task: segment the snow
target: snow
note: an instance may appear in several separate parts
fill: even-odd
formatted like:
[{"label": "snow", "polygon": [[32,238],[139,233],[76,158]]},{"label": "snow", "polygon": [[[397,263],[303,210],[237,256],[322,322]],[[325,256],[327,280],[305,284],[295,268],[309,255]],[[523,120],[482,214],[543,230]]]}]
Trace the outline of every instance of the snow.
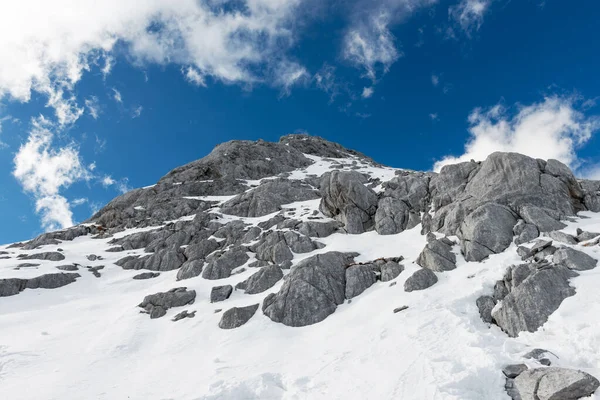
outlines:
[{"label": "snow", "polygon": [[[177,271],[162,272],[158,278],[138,281],[130,278],[142,271],[124,270],[113,263],[128,254],[143,254],[143,250],[108,253],[110,239],[95,239],[89,236],[35,250],[5,249],[12,258],[0,261],[0,278],[31,277],[58,271],[55,266],[76,262],[85,266],[104,265],[99,279],[80,266],[78,281],[56,290],[28,289],[18,295],[0,298],[0,390],[2,397],[13,400],[124,399],[175,399],[179,400],[272,399],[427,399],[494,400],[507,399],[501,368],[507,364],[524,362],[521,355],[535,347],[547,348],[558,356],[553,365],[580,369],[600,378],[600,330],[597,323],[600,310],[600,268],[583,272],[571,281],[578,294],[567,299],[538,331],[510,338],[496,326],[481,322],[475,302],[480,295],[490,293],[509,265],[520,263],[515,246],[482,262],[465,262],[456,244],[457,269],[437,274],[439,282],[427,290],[407,293],[403,290],[404,281],[419,268],[414,261],[426,243],[419,226],[399,234],[383,236],[371,231],[360,235],[335,234],[318,240],[327,246],[308,254],[295,254],[294,263],[315,254],[330,251],[358,252],[357,262],[402,255],[405,269],[393,282],[378,282],[355,299],[346,302],[321,323],[297,329],[272,322],[259,310],[247,324],[235,330],[220,330],[217,325],[223,313],[214,310],[260,303],[268,294],[278,291],[283,282],[264,293],[251,296],[236,290],[225,303],[209,303],[211,287],[241,282],[258,270],[251,268],[223,280],[211,281],[199,277],[176,282]],[[197,291],[195,304],[169,310],[165,317],[151,321],[137,306],[146,295],[180,286]],[[16,254],[32,254],[61,248],[67,259],[60,262],[27,260],[41,265],[37,268],[16,270]],[[600,214],[584,212],[563,231],[574,234],[576,227],[600,233]],[[283,205],[285,214],[306,220],[319,207],[318,199]],[[315,162],[303,172],[292,172],[293,179],[329,171],[333,161],[311,156]],[[358,170],[387,181],[395,175],[394,170],[365,165]],[[224,215],[215,210],[222,224],[237,218],[254,225],[272,217],[277,213],[257,218],[242,218]],[[183,310],[197,311],[195,318],[172,322],[171,317]],[[572,246],[600,259],[600,246]],[[160,228],[150,227],[123,231],[114,237]],[[203,196],[202,200],[224,201],[231,196]],[[89,262],[86,254],[100,255],[105,259]],[[392,313],[399,306],[409,306],[404,312]],[[325,218],[319,211],[314,217]]]}]

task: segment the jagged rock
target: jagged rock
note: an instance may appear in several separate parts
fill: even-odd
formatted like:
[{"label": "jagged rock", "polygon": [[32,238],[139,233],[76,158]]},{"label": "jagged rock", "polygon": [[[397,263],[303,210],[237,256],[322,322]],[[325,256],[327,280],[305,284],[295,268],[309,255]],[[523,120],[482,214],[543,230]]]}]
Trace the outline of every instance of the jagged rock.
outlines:
[{"label": "jagged rock", "polygon": [[238,246],[230,249],[222,253],[215,254],[208,262],[202,273],[203,278],[211,280],[221,279],[229,277],[234,269],[246,263],[250,258],[243,247]]},{"label": "jagged rock", "polygon": [[146,272],[135,275],[131,278],[135,280],[140,280],[151,279],[159,276],[161,274],[157,272]]},{"label": "jagged rock", "polygon": [[498,280],[500,281],[497,281],[494,287],[493,297],[496,302],[504,299],[509,292],[507,287],[504,281],[502,280]]},{"label": "jagged rock", "polygon": [[0,297],[3,297],[15,295],[26,289],[36,289],[40,288],[45,289],[55,289],[67,285],[76,281],[80,276],[78,273],[53,273],[49,274],[45,274],[37,277],[26,279],[16,278],[0,279]]},{"label": "jagged rock", "polygon": [[416,261],[417,264],[422,267],[433,271],[440,272],[452,270],[456,268],[456,257],[450,246],[441,240],[434,239],[428,242]]},{"label": "jagged rock", "polygon": [[312,187],[301,182],[282,179],[278,179],[262,184],[256,188],[240,195],[224,203],[221,207],[221,211],[226,214],[247,217],[260,217],[280,210],[282,205],[300,201],[313,200],[319,197],[316,191]]},{"label": "jagged rock", "polygon": [[526,223],[521,219],[515,226],[513,230],[514,235],[517,236],[514,241],[516,245],[520,245],[531,241],[539,237],[539,230],[535,225]]},{"label": "jagged rock", "polygon": [[242,289],[248,294],[256,294],[264,292],[274,286],[277,282],[283,278],[283,273],[280,267],[276,265],[270,265],[262,268],[244,281],[236,285],[236,289]]},{"label": "jagged rock", "polygon": [[186,310],[185,310],[181,312],[177,314],[176,314],[172,320],[174,322],[178,321],[185,318],[194,318],[196,313],[196,311],[189,312]]},{"label": "jagged rock", "polygon": [[438,279],[434,272],[428,269],[422,268],[413,273],[405,282],[404,287],[405,292],[410,292],[418,290],[423,290],[428,288],[432,286],[437,283]]},{"label": "jagged rock", "polygon": [[284,284],[278,293],[268,295],[263,302],[263,313],[275,322],[280,322],[289,326],[305,326],[320,322],[335,311],[336,307],[344,302],[345,296],[345,269],[357,254],[353,253],[328,252],[310,257],[298,263],[286,278]]},{"label": "jagged rock", "polygon": [[384,191],[384,195],[402,201],[417,213],[427,211],[427,206],[429,199],[429,185],[432,174],[426,173],[402,171],[399,175],[382,184]]},{"label": "jagged rock", "polygon": [[575,294],[575,290],[569,285],[569,278],[577,275],[563,266],[549,266],[538,269],[525,264],[511,269],[512,273],[512,282],[510,286],[510,293],[503,298],[501,305],[493,310],[492,316],[498,325],[511,337],[515,337],[522,331],[534,332],[546,322],[548,317],[557,309],[564,299]]},{"label": "jagged rock", "polygon": [[551,232],[547,232],[547,235],[554,240],[559,242],[568,244],[573,245],[577,244],[578,242],[574,236],[573,238],[573,236],[560,231],[549,231]]},{"label": "jagged rock", "polygon": [[600,385],[600,382],[594,377],[582,371],[573,370],[562,368],[551,367],[549,368],[538,368],[525,371],[518,375],[514,380],[515,387],[522,400],[576,400],[590,395],[596,391]]},{"label": "jagged rock", "polygon": [[564,247],[556,251],[553,256],[553,262],[556,264],[562,265],[572,270],[581,271],[589,270],[595,268],[598,261],[585,253],[568,247]]},{"label": "jagged rock", "polygon": [[351,299],[361,294],[365,290],[371,286],[376,282],[377,278],[373,264],[364,264],[360,265],[355,265],[351,266],[346,269],[346,280],[345,295],[346,299]]},{"label": "jagged rock", "polygon": [[124,246],[116,246],[109,248],[104,251],[108,252],[121,252],[125,250],[123,247]]},{"label": "jagged rock", "polygon": [[40,266],[42,264],[32,263],[20,263],[13,269],[18,270],[24,268],[31,268]]},{"label": "jagged rock", "polygon": [[478,171],[480,167],[479,163],[473,162],[463,162],[444,166],[439,173],[431,178],[430,189],[432,200],[432,205],[436,211],[445,206],[457,200],[464,191],[469,180]]},{"label": "jagged rock", "polygon": [[124,269],[132,269],[136,270],[143,269],[147,269],[153,271],[168,271],[180,268],[185,261],[185,256],[177,249],[163,249],[151,255],[141,257],[137,256],[127,256],[114,263]]},{"label": "jagged rock", "polygon": [[290,134],[280,138],[280,143],[289,148],[290,147],[300,151],[301,153],[315,155],[320,157],[341,158],[345,158],[351,156],[357,156],[364,160],[371,161],[370,159],[363,154],[354,150],[347,149],[336,143],[330,142],[320,137],[303,134]]},{"label": "jagged rock", "polygon": [[600,233],[594,232],[586,232],[579,228],[577,228],[577,241],[581,242],[591,240],[597,238],[600,234]]},{"label": "jagged rock", "polygon": [[461,239],[462,251],[467,261],[480,261],[492,254],[497,254],[503,251],[511,244],[513,237],[513,227],[516,225],[517,221],[512,211],[506,207],[495,203],[487,203],[478,208],[469,215],[460,226],[459,236]]},{"label": "jagged rock", "polygon": [[258,310],[259,304],[249,305],[251,306],[239,307],[234,307],[224,312],[220,321],[218,325],[221,329],[232,329],[237,328],[247,323]]},{"label": "jagged rock", "polygon": [[316,237],[321,238],[329,236],[337,231],[342,225],[339,221],[328,221],[324,222],[314,221],[304,221],[297,226],[298,232],[309,237]]},{"label": "jagged rock", "polygon": [[535,253],[534,257],[534,261],[539,262],[546,259],[546,257],[553,255],[557,250],[557,248],[553,246],[549,246],[547,247],[546,247],[542,250]]},{"label": "jagged rock", "polygon": [[584,194],[584,203],[587,209],[594,212],[600,212],[600,181],[588,180],[579,180],[582,190]]},{"label": "jagged rock", "polygon": [[524,246],[519,246],[517,249],[517,253],[521,258],[521,260],[525,260],[533,256],[533,252],[528,248]]},{"label": "jagged rock", "polygon": [[40,253],[29,255],[23,255],[19,256],[19,259],[24,260],[40,260],[57,261],[61,261],[65,259],[65,256],[59,252],[42,252],[44,253]]},{"label": "jagged rock", "polygon": [[[285,234],[279,231],[275,231],[270,233],[262,240],[257,244],[255,249],[256,253],[256,258],[259,260],[269,261],[278,264],[293,259],[293,254],[288,245]],[[292,241],[293,240],[291,236],[288,235]],[[311,251],[315,249],[315,247],[313,247]],[[291,232],[292,236],[295,233]],[[310,239],[306,238],[309,241],[310,243]]]},{"label": "jagged rock", "polygon": [[104,269],[104,266],[96,266],[92,267],[88,266],[88,271],[89,271],[97,278],[101,277],[101,273],[97,271]]},{"label": "jagged rock", "polygon": [[338,218],[344,225],[347,232],[351,234],[358,234],[370,229],[373,225],[373,217],[376,211],[378,201],[376,193],[365,186],[366,180],[364,176],[356,172],[332,171],[323,175],[320,187],[320,191],[322,196],[320,207],[321,212],[326,216]]},{"label": "jagged rock", "polygon": [[521,207],[519,214],[526,222],[534,225],[538,228],[540,232],[548,232],[562,229],[566,227],[566,225],[558,221],[558,219],[550,215],[549,211],[542,208],[531,205],[526,205]]},{"label": "jagged rock", "polygon": [[412,211],[404,201],[395,199],[390,197],[385,197],[379,201],[376,213],[374,217],[375,229],[379,234],[388,235],[399,233],[407,229],[411,229],[420,223],[420,215],[418,212]]},{"label": "jagged rock", "polygon": [[203,259],[197,259],[193,260],[189,260],[183,263],[180,269],[178,270],[176,278],[177,281],[182,280],[189,279],[198,276],[202,273],[203,267],[205,263]]},{"label": "jagged rock", "polygon": [[60,270],[67,271],[75,271],[79,269],[77,265],[73,264],[69,264],[67,265],[63,265],[55,267]]},{"label": "jagged rock", "polygon": [[492,314],[492,310],[496,303],[493,297],[489,296],[482,296],[477,299],[476,304],[478,308],[480,316],[483,321],[487,323],[492,323],[493,321]]},{"label": "jagged rock", "polygon": [[219,302],[227,300],[231,295],[233,291],[233,287],[230,285],[225,285],[221,286],[217,286],[211,289],[210,300],[211,303]]},{"label": "jagged rock", "polygon": [[513,379],[528,369],[527,365],[523,364],[511,364],[513,365],[508,365],[504,367],[502,371],[505,376],[510,379]]},{"label": "jagged rock", "polygon": [[390,281],[394,279],[404,270],[403,266],[394,261],[387,261],[382,265],[380,267],[381,272],[380,279],[382,282],[386,282]]},{"label": "jagged rock", "polygon": [[165,315],[167,309],[174,307],[180,307],[191,304],[195,301],[196,294],[195,290],[188,290],[184,287],[171,289],[167,292],[161,292],[146,296],[142,302],[137,306],[144,309],[149,314],[151,319],[159,318]]},{"label": "jagged rock", "polygon": [[80,225],[74,227],[59,231],[45,233],[26,243],[21,246],[24,250],[32,250],[45,245],[54,245],[58,244],[62,241],[70,241],[78,237],[98,233],[99,229],[97,226],[90,226]]},{"label": "jagged rock", "polygon": [[310,252],[320,247],[308,237],[297,233],[292,231],[284,232],[284,236],[285,242],[292,251],[299,254],[306,253]]}]

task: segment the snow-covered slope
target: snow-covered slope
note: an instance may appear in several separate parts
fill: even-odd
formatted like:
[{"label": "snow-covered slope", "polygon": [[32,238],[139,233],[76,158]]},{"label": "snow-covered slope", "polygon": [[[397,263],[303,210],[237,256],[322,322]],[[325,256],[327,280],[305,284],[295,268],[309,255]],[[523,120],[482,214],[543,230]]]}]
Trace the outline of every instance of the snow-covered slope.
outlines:
[{"label": "snow-covered slope", "polygon": [[[76,265],[77,281],[55,289],[28,289],[0,299],[0,394],[7,399],[388,399],[508,399],[502,370],[506,365],[525,363],[531,368],[542,367],[538,361],[522,357],[534,348],[545,348],[552,366],[580,370],[600,378],[600,268],[580,271],[569,282],[577,293],[565,299],[538,330],[509,337],[499,326],[482,321],[476,302],[481,296],[491,294],[510,266],[523,263],[515,244],[480,261],[466,261],[460,237],[450,234],[456,269],[435,273],[439,281],[426,290],[405,291],[405,281],[421,267],[416,262],[431,236],[422,235],[422,223],[393,234],[381,234],[372,227],[361,233],[349,234],[344,230],[345,219],[325,216],[320,197],[281,204],[278,210],[254,218],[222,213],[241,194],[191,195],[188,200],[208,203],[209,207],[156,225],[105,229],[90,220],[90,234],[29,249],[25,246],[0,246],[0,279],[28,279],[61,272],[56,266]],[[242,283],[258,271],[256,245],[262,243],[263,235],[242,243],[249,259],[233,269],[230,276],[215,280],[197,276],[177,281],[179,268],[168,270],[158,267],[159,276],[148,279],[131,279],[142,271],[125,269],[115,263],[127,256],[147,254],[143,248],[106,251],[133,233],[180,229],[194,223],[195,214],[209,214],[220,227],[237,220],[246,223],[245,232],[280,215],[286,220],[340,223],[336,233],[311,239],[317,248],[309,252],[293,253],[292,268],[282,270],[288,277],[302,260],[333,251],[358,253],[355,263],[402,256],[404,270],[391,281],[377,281],[360,294],[339,304],[333,313],[319,322],[298,328],[275,322],[259,309],[246,323],[235,329],[220,329],[219,324],[226,310],[260,303],[271,294],[279,292],[287,278],[261,293],[249,294],[237,289],[223,302],[210,303],[212,287]],[[370,178],[364,184],[381,196],[385,191],[383,183],[407,172],[380,166],[357,154],[336,158],[305,154],[312,164],[286,172],[286,180],[311,181],[332,170],[359,172]],[[169,309],[163,318],[152,319],[138,306],[146,296],[178,287],[196,291],[194,303]],[[577,227],[588,232],[600,232],[600,213],[581,211],[567,219],[561,231],[576,236]],[[600,248],[592,239],[554,246],[575,248],[599,260]],[[247,194],[280,176],[241,180]],[[24,255],[34,255],[51,251],[64,255],[64,261],[25,259]],[[274,226],[259,229],[260,233],[296,231],[294,227]],[[171,321],[182,310],[195,313],[195,317]],[[230,240],[215,233],[209,237],[222,245]],[[152,207],[131,203],[130,207],[141,213]],[[14,269],[24,262],[38,265]],[[535,240],[522,245],[531,248]],[[181,245],[183,251],[194,243]]]}]

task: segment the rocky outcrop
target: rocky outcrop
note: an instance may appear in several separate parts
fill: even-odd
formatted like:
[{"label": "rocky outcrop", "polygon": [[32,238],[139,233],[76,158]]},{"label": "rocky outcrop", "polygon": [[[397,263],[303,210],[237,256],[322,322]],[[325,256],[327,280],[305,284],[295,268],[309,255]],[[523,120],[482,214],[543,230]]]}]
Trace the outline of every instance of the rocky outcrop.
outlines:
[{"label": "rocky outcrop", "polygon": [[375,229],[380,235],[387,235],[399,233],[407,229],[411,229],[421,222],[420,214],[409,207],[404,201],[395,199],[391,197],[385,197],[380,200],[374,217]]},{"label": "rocky outcrop", "polygon": [[39,253],[28,255],[20,255],[18,258],[21,260],[38,260],[57,261],[61,261],[65,259],[65,257],[62,253],[58,252],[42,252],[44,253]]},{"label": "rocky outcrop", "polygon": [[175,250],[171,249],[163,249],[151,255],[143,256],[127,256],[114,263],[124,269],[132,269],[134,270],[145,269],[153,271],[168,271],[180,268],[185,261],[185,257],[179,249]]},{"label": "rocky outcrop", "polygon": [[537,368],[524,371],[514,378],[514,390],[511,397],[514,399],[527,400],[576,400],[592,395],[600,386],[600,382],[594,377],[582,371],[561,368],[551,367],[549,368]]},{"label": "rocky outcrop", "polygon": [[184,287],[171,289],[167,292],[161,292],[146,296],[142,302],[137,306],[144,309],[144,312],[149,314],[151,319],[159,318],[165,315],[167,310],[173,307],[180,307],[194,303],[196,296],[196,292],[193,290],[188,290]]},{"label": "rocky outcrop", "polygon": [[358,265],[349,266],[346,270],[346,279],[345,296],[347,299],[351,299],[357,296],[374,284],[377,280],[377,271],[374,265],[370,264],[360,264]]},{"label": "rocky outcrop", "polygon": [[206,260],[208,264],[203,268],[202,277],[210,280],[223,279],[229,277],[234,269],[246,263],[250,258],[247,253],[245,248],[238,246],[226,251],[214,254]]},{"label": "rocky outcrop", "polygon": [[221,286],[217,286],[211,289],[210,300],[211,303],[219,302],[227,300],[231,295],[233,291],[233,287],[230,285],[225,285]]},{"label": "rocky outcrop", "polygon": [[239,327],[247,323],[254,315],[258,309],[259,304],[255,304],[250,306],[240,307],[234,307],[224,312],[220,321],[218,325],[220,329],[234,329]]},{"label": "rocky outcrop", "polygon": [[256,294],[264,292],[272,287],[283,278],[283,273],[280,267],[276,265],[270,265],[262,268],[244,281],[236,285],[236,289],[244,290],[246,294]]},{"label": "rocky outcrop", "polygon": [[592,269],[596,267],[598,261],[585,253],[568,247],[564,247],[557,250],[553,255],[553,263],[564,266],[572,270],[579,271],[583,271]]},{"label": "rocky outcrop", "polygon": [[189,260],[183,263],[180,269],[178,270],[176,278],[178,281],[192,278],[201,275],[205,262],[201,259],[196,259],[194,260]]},{"label": "rocky outcrop", "polygon": [[45,289],[55,289],[77,281],[75,280],[81,276],[77,273],[51,273],[28,279],[14,278],[0,279],[0,297],[12,296],[17,294],[26,289],[36,289],[40,288]]},{"label": "rocky outcrop", "polygon": [[456,256],[452,251],[452,247],[447,242],[440,240],[434,239],[429,241],[415,262],[420,266],[427,269],[438,272],[449,271],[456,268]]}]

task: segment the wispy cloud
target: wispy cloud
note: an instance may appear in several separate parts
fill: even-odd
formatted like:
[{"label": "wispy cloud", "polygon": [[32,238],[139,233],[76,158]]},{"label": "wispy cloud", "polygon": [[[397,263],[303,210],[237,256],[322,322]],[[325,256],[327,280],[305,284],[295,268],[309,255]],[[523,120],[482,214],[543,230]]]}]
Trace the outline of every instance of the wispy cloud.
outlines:
[{"label": "wispy cloud", "polygon": [[433,122],[434,120],[434,122],[439,120],[439,116],[438,113],[431,113],[430,112],[429,117]]},{"label": "wispy cloud", "polygon": [[187,81],[191,83],[196,86],[200,86],[205,87],[207,86],[205,80],[205,78],[198,69],[192,66],[188,66],[187,68],[183,69],[182,70],[182,74],[183,73]]},{"label": "wispy cloud", "polygon": [[372,87],[364,87],[361,96],[364,98],[370,98],[374,93],[374,88]]},{"label": "wispy cloud", "polygon": [[120,91],[115,88],[112,88],[113,94],[113,98],[117,103],[122,104],[123,102],[122,96]]},{"label": "wispy cloud", "polygon": [[449,10],[449,18],[455,23],[468,35],[469,35],[474,31],[478,31],[483,23],[484,16],[489,10],[492,0],[461,0],[458,4],[450,7]]},{"label": "wispy cloud", "polygon": [[439,75],[433,74],[431,76],[431,82],[434,87],[436,87],[438,86],[440,82],[440,78]]},{"label": "wispy cloud", "polygon": [[132,118],[134,119],[140,117],[142,113],[143,109],[143,108],[141,105],[136,107],[132,110]]},{"label": "wispy cloud", "polygon": [[464,154],[460,156],[447,156],[435,163],[434,170],[439,170],[444,165],[473,159],[477,161],[483,160],[490,154],[496,151],[517,152],[537,158],[548,159],[556,159],[576,169],[582,166],[582,161],[577,155],[576,150],[585,144],[600,127],[600,118],[596,116],[586,116],[580,109],[580,100],[576,98],[552,96],[528,106],[515,106],[512,111],[501,104],[486,109],[480,108],[473,110],[468,119],[470,136],[465,146]]},{"label": "wispy cloud", "polygon": [[89,98],[85,99],[85,101],[84,102],[89,114],[91,115],[93,119],[98,119],[98,118],[100,114],[100,106],[98,97],[94,96],[90,96]]}]

